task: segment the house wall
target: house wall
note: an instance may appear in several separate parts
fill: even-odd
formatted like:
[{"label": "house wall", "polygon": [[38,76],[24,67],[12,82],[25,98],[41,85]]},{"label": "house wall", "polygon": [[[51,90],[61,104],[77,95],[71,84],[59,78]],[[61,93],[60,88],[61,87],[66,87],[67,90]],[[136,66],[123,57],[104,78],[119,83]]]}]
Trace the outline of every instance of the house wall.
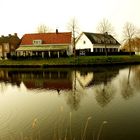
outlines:
[{"label": "house wall", "polygon": [[0,59],[2,56],[2,45],[0,45]]},{"label": "house wall", "polygon": [[4,52],[8,52],[6,53],[10,52],[10,48],[9,43],[3,43],[4,51]]},{"label": "house wall", "polygon": [[[19,48],[16,49],[17,55],[18,56],[28,56],[29,52],[30,54],[33,52],[37,53],[36,56],[37,54],[38,56],[38,52],[42,53],[42,57],[44,57],[44,53],[50,56],[48,57],[51,57],[51,54],[57,53],[57,54],[59,58],[59,54],[61,58],[62,54],[63,55],[67,54],[68,56],[72,55],[73,51],[72,46],[71,44],[57,44],[59,45],[55,44],[43,44],[40,46],[37,47],[39,48],[34,48],[38,46],[30,45],[20,45]],[[30,47],[30,50],[27,49],[27,47]],[[47,47],[49,48],[51,49],[47,49]],[[29,55],[31,56],[33,55]]]},{"label": "house wall", "polygon": [[0,58],[7,58],[7,53],[11,52],[10,51],[10,44],[8,43],[2,43],[0,46]]},{"label": "house wall", "polygon": [[[76,43],[76,50],[79,50],[90,49],[91,52],[105,52],[105,45],[103,44],[92,44],[90,40],[89,40],[85,34],[82,34]],[[110,52],[118,52],[119,50],[120,45],[106,45],[107,51]]]},{"label": "house wall", "polygon": [[76,43],[76,47],[75,45],[76,49],[76,50],[83,49],[90,49],[91,52],[93,52],[93,46],[91,42],[85,35],[86,34],[82,34],[78,41]]},{"label": "house wall", "polygon": [[74,46],[70,45],[68,47],[67,55],[69,56],[73,54],[73,47]]},{"label": "house wall", "polygon": [[10,48],[11,46],[11,51],[14,51],[15,53],[15,46],[11,44]]},{"label": "house wall", "polygon": [[3,54],[4,56],[2,57],[7,58],[7,53],[11,52],[10,51],[10,47],[9,43],[3,43]]}]

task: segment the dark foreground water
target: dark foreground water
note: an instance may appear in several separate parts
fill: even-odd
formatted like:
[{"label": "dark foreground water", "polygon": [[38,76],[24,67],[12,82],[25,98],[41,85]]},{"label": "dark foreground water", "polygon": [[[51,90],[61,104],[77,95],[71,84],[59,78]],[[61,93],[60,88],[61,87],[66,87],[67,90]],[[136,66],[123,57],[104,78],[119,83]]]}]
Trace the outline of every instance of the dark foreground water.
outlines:
[{"label": "dark foreground water", "polygon": [[0,69],[0,140],[72,140],[140,140],[140,66],[113,66],[111,67],[101,67],[73,69],[46,69],[42,70],[24,69]]}]

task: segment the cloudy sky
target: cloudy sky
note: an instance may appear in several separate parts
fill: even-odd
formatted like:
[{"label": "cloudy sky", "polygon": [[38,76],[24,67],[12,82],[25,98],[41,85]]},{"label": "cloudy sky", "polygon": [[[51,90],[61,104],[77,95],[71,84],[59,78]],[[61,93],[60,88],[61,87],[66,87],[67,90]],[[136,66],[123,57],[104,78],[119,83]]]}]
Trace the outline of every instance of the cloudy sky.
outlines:
[{"label": "cloudy sky", "polygon": [[110,22],[115,28],[115,30],[116,34],[120,35],[123,27],[126,22],[130,22],[139,27],[140,27],[140,0],[0,0],[0,15],[1,19],[0,24],[0,35],[5,35],[9,34],[18,33],[20,37],[21,36],[26,33],[31,33],[36,32],[37,26],[41,24],[45,24],[55,30],[57,28],[61,31],[65,31],[67,26],[67,24],[72,17],[76,18],[79,24],[81,30],[84,31],[96,32],[96,28],[99,22],[104,18],[108,19]]}]

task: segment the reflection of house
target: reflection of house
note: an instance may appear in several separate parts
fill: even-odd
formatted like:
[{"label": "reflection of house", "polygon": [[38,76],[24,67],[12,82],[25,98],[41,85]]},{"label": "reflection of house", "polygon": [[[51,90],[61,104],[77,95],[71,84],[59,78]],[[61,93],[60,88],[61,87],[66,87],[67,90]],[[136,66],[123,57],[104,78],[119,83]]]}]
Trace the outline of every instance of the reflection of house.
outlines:
[{"label": "reflection of house", "polygon": [[81,72],[77,71],[76,74],[76,76],[77,80],[82,87],[87,87],[93,79],[94,77],[94,73],[92,72]]},{"label": "reflection of house", "polygon": [[[19,86],[21,82],[20,79],[19,79],[15,77],[15,78],[11,76],[10,72],[8,70],[2,69],[0,71],[0,82],[11,83],[12,85],[16,85]],[[13,72],[13,76],[15,73],[16,72]]]},{"label": "reflection of house", "polygon": [[[116,76],[119,72],[120,67],[116,67],[118,66],[114,67],[108,67],[106,68],[102,67],[90,68],[86,69],[86,68],[83,70],[79,70],[74,73],[73,74],[73,79],[77,78],[76,79],[76,82],[75,82],[77,85],[76,86],[84,88],[87,87],[91,87],[95,85],[98,85],[103,83],[105,84],[113,78],[116,77]],[[108,70],[109,68],[109,72]],[[72,81],[74,82],[74,80]]]},{"label": "reflection of house", "polygon": [[71,72],[66,70],[60,71],[57,69],[58,70],[50,71],[21,71],[23,70],[17,71],[12,70],[14,71],[1,70],[0,73],[0,81],[9,82],[12,84],[15,84],[19,86],[21,82],[23,82],[25,86],[29,89],[39,89],[56,90],[68,90],[72,89],[72,85]]},{"label": "reflection of house", "polygon": [[15,54],[15,48],[16,50],[20,42],[20,40],[17,35],[16,33],[13,35],[9,34],[9,36],[1,36],[0,39],[0,58],[5,58],[10,57],[10,56]]},{"label": "reflection of house", "polygon": [[62,72],[56,71],[50,71],[40,72],[34,73],[33,71],[30,73],[26,73],[26,75],[27,77],[22,79],[23,82],[28,89],[40,89],[57,90],[68,90],[72,89],[72,83],[71,79],[70,75],[71,76],[69,72],[65,71],[60,71]]},{"label": "reflection of house", "polygon": [[[94,76],[93,80],[89,83],[89,86],[98,85],[102,83],[106,84],[106,83],[110,81],[115,77],[116,77],[116,76],[119,72],[119,67],[115,67],[115,68],[108,67],[108,68],[101,68],[103,69],[99,71],[101,72],[96,71],[94,72]],[[109,69],[109,72],[108,70]]]},{"label": "reflection of house", "polygon": [[[18,70],[18,71],[13,69],[11,70],[5,69],[1,69],[0,72],[0,82],[4,82],[18,85],[19,86],[22,81],[28,89],[41,89],[54,90],[52,89],[59,90],[75,90],[75,88],[79,90],[103,83],[105,84],[118,74],[119,70],[119,67],[116,66],[115,68],[110,67],[106,68],[96,68],[96,70],[92,68],[90,69],[84,69],[75,71],[68,69],[56,69],[38,70],[34,70],[30,69],[26,70]],[[108,70],[109,68],[109,72]]]},{"label": "reflection of house", "polygon": [[[86,52],[101,52],[99,53],[105,52],[105,47],[107,52],[118,52],[118,50],[120,46],[120,44],[113,36],[106,33],[106,34],[93,33],[83,32],[79,37],[76,42],[76,48],[77,52],[79,49],[79,53],[82,55],[85,55]],[[105,46],[106,44],[106,48]]]},{"label": "reflection of house", "polygon": [[19,47],[16,51],[18,56],[39,56],[43,58],[46,57],[50,57],[54,56],[59,57],[67,55],[70,55],[72,53],[71,36],[71,32],[64,32],[60,33],[57,29],[55,33],[43,33],[29,34],[25,34],[22,38],[22,39],[21,43]]}]

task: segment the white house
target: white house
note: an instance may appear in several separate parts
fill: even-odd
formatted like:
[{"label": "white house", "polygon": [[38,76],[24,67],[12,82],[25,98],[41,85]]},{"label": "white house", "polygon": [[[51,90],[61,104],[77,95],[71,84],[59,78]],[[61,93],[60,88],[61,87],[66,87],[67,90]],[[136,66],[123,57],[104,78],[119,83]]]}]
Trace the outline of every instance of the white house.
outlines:
[{"label": "white house", "polygon": [[120,44],[113,36],[108,34],[108,33],[103,34],[97,33],[82,32],[80,36],[79,36],[76,41],[76,45],[75,47],[77,52],[78,50],[80,54],[83,55],[86,53],[84,52],[106,52],[104,51],[111,52],[118,52],[119,50]]}]

